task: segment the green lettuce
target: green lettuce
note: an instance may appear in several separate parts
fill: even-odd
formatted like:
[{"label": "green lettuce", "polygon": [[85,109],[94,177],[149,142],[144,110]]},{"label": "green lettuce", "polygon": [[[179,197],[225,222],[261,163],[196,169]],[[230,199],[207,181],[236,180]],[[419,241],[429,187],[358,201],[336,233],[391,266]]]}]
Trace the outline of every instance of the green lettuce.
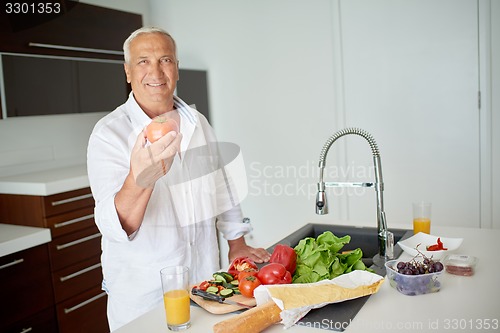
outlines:
[{"label": "green lettuce", "polygon": [[298,245],[294,249],[297,255],[297,267],[293,277],[293,283],[311,283],[326,279],[332,279],[342,274],[350,272],[357,269],[367,269],[361,260],[363,254],[360,248],[343,254],[338,252],[345,246],[343,245],[350,243],[351,237],[348,235],[339,238],[330,231],[326,231],[316,238],[308,237],[300,240]]}]

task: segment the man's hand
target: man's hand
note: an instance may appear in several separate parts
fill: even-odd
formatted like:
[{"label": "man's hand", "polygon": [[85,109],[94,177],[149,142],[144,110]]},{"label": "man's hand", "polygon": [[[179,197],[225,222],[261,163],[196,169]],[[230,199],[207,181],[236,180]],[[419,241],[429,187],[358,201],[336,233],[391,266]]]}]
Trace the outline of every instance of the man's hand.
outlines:
[{"label": "man's hand", "polygon": [[147,139],[145,130],[141,132],[137,139],[131,154],[131,171],[137,185],[143,188],[153,187],[157,180],[168,172],[175,156],[180,149],[180,145],[182,134],[171,131],[150,145],[146,146]]},{"label": "man's hand", "polygon": [[268,262],[271,256],[271,254],[262,248],[255,248],[247,245],[243,236],[235,240],[228,241],[229,247],[229,253],[228,255],[230,264],[236,257],[247,257],[251,259],[256,263]]},{"label": "man's hand", "polygon": [[115,197],[115,206],[123,229],[130,235],[138,229],[142,222],[155,182],[169,171],[175,155],[180,150],[180,143],[182,135],[174,132],[168,133],[150,146],[146,147],[146,135],[144,130],[138,137],[131,154],[131,169],[122,187]]}]

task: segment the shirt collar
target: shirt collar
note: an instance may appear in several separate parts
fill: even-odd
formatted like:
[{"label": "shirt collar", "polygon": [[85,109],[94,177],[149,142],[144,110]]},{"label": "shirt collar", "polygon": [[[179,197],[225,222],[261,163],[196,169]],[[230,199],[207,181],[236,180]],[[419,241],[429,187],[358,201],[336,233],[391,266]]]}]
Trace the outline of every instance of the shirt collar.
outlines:
[{"label": "shirt collar", "polygon": [[183,100],[178,97],[174,95],[173,97],[174,101],[174,106],[178,111],[181,116],[182,117],[187,118],[185,119],[193,125],[196,125],[197,121],[197,115],[191,107],[186,104]]},{"label": "shirt collar", "polygon": [[[174,95],[174,106],[178,111],[181,118],[180,130],[183,135],[183,138],[181,142],[181,151],[186,151],[198,121],[198,116],[197,111],[186,104],[182,99]],[[144,128],[151,122],[151,118],[142,110],[135,99],[132,91],[126,103],[127,110],[130,110],[129,114],[133,127],[140,131]]]},{"label": "shirt collar", "polygon": [[[126,103],[128,109],[132,110],[130,117],[132,121],[138,125],[142,125],[147,126],[151,120],[147,114],[141,109],[134,97],[133,92],[131,92],[128,99]],[[174,95],[173,97],[174,101],[174,108],[177,109],[182,119],[188,122],[192,125],[196,125],[197,121],[197,113],[179,97]]]},{"label": "shirt collar", "polygon": [[178,97],[174,95],[174,105],[178,111],[180,115],[181,119],[181,123],[180,130],[183,136],[181,143],[181,150],[182,152],[186,151],[188,147],[198,122],[198,116],[197,111],[186,104],[183,100]]}]

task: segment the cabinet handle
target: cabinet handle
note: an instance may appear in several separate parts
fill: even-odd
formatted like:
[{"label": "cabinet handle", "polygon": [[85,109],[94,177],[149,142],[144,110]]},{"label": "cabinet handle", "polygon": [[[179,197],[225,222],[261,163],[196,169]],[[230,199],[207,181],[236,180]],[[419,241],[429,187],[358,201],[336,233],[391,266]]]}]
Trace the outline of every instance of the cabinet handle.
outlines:
[{"label": "cabinet handle", "polygon": [[0,269],[2,269],[16,265],[16,264],[20,264],[20,263],[24,262],[24,259],[17,259],[19,260],[14,260],[13,262],[0,266]]},{"label": "cabinet handle", "polygon": [[97,268],[101,267],[101,263],[100,263],[93,265],[76,272],[68,275],[66,276],[60,277],[60,281],[63,282],[83,274]]},{"label": "cabinet handle", "polygon": [[74,306],[70,308],[64,308],[64,313],[67,314],[76,310],[106,295],[106,292],[103,292],[93,297]]},{"label": "cabinet handle", "polygon": [[32,327],[27,328],[23,329],[20,333],[24,333],[31,332],[32,331]]},{"label": "cabinet handle", "polygon": [[61,250],[78,244],[100,237],[102,235],[99,233],[98,233],[85,237],[81,238],[71,242],[55,246],[57,250]]},{"label": "cabinet handle", "polygon": [[53,201],[51,204],[52,206],[56,206],[72,202],[89,198],[93,197],[91,193],[88,194],[82,195],[70,198],[57,201]]},{"label": "cabinet handle", "polygon": [[90,48],[82,47],[67,46],[63,45],[49,44],[41,43],[29,42],[28,46],[33,47],[47,48],[54,49],[63,50],[78,51],[94,53],[110,54],[117,55],[123,55],[123,51],[119,51],[103,49]]},{"label": "cabinet handle", "polygon": [[85,216],[84,216],[70,220],[54,224],[54,227],[57,228],[63,227],[69,225],[89,219],[94,217],[94,214],[90,214]]}]

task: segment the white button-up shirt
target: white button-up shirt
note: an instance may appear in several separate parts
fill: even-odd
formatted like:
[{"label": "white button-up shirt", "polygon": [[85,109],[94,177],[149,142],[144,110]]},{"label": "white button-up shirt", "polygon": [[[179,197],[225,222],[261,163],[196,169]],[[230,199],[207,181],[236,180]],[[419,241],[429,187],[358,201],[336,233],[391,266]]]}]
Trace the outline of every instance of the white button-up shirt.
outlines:
[{"label": "white button-up shirt", "polygon": [[[215,140],[215,136],[205,117],[175,96],[175,104],[180,116],[180,131],[183,135],[181,143],[181,154],[176,156],[169,172],[157,181],[148,204],[141,227],[130,238],[122,228],[114,204],[114,197],[121,188],[130,169],[130,155],[138,135],[152,121],[138,105],[131,93],[126,103],[101,119],[96,125],[89,139],[87,163],[90,184],[95,201],[95,221],[102,235],[102,250],[103,288],[108,294],[108,319],[112,331],[162,303],[162,292],[159,270],[165,266],[185,265],[190,267],[190,282],[194,284],[210,278],[212,273],[219,269],[219,253],[217,228],[227,240],[239,238],[250,231],[251,227],[242,221],[240,206],[226,203],[219,205],[215,200],[228,200],[226,196],[216,194],[213,178],[201,177],[192,180],[190,175],[197,166],[219,162],[212,156],[189,156],[189,151],[196,152],[196,147],[203,147]],[[217,206],[227,208],[221,211]]]}]

